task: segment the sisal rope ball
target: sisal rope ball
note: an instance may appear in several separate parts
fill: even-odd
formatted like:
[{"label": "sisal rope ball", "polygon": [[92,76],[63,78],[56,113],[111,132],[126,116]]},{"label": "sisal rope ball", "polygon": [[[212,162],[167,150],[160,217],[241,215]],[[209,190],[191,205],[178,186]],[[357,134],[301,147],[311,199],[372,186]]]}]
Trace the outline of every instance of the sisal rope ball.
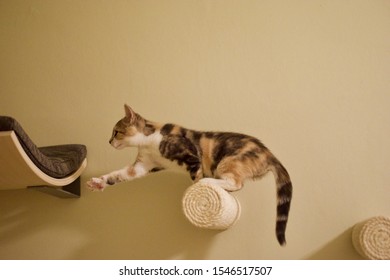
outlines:
[{"label": "sisal rope ball", "polygon": [[201,228],[223,230],[230,227],[239,219],[240,213],[240,205],[237,199],[221,187],[203,182],[198,182],[188,188],[183,197],[182,204],[184,213],[188,220],[194,225]]},{"label": "sisal rope ball", "polygon": [[367,259],[378,260],[390,260],[390,219],[386,217],[374,217],[372,218],[357,224],[354,226],[352,234],[352,241],[355,248],[360,255]]}]

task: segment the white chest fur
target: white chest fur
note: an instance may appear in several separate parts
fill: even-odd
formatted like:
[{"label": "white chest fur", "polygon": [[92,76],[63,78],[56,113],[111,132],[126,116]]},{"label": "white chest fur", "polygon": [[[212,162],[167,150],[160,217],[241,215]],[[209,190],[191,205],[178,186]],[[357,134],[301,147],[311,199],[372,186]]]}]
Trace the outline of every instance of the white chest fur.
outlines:
[{"label": "white chest fur", "polygon": [[157,147],[139,147],[139,153],[138,157],[145,163],[149,165],[152,169],[153,168],[157,167],[173,171],[180,172],[186,172],[186,169],[184,165],[180,166],[176,161],[172,161],[161,156],[161,154]]},{"label": "white chest fur", "polygon": [[170,160],[162,156],[159,150],[159,145],[162,139],[162,135],[158,132],[153,134],[143,138],[144,139],[139,139],[139,143],[146,144],[148,145],[138,145],[139,150],[139,154],[138,156],[142,161],[148,165],[153,168],[157,167],[178,172],[186,172],[186,167],[183,165],[181,166],[175,161]]}]

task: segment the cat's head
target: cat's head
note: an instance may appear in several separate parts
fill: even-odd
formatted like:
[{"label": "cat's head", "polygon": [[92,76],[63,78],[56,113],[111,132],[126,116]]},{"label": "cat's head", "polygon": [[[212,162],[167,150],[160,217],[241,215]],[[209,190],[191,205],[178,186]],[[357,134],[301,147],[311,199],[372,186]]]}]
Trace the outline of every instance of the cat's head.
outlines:
[{"label": "cat's head", "polygon": [[144,135],[143,136],[142,130],[142,126],[144,126],[145,120],[139,115],[132,110],[131,107],[126,104],[124,105],[125,111],[125,117],[117,122],[113,129],[112,135],[109,142],[114,148],[118,149],[122,149],[126,147],[129,147],[138,145]]}]

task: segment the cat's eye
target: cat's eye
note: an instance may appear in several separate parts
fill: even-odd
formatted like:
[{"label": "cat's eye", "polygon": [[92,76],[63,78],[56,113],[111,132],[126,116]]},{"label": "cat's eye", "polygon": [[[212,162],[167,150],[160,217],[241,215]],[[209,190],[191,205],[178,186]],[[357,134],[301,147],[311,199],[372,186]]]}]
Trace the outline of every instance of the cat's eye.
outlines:
[{"label": "cat's eye", "polygon": [[119,131],[115,130],[113,134],[114,138],[115,137],[118,135]]}]

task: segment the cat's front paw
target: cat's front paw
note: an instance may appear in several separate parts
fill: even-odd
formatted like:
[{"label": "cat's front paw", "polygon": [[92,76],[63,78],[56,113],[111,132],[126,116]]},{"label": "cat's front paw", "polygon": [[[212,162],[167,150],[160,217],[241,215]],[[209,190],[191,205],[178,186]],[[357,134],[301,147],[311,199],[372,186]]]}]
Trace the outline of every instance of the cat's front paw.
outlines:
[{"label": "cat's front paw", "polygon": [[86,182],[87,184],[88,189],[90,189],[92,191],[103,191],[107,185],[103,179],[99,178],[90,178],[92,179]]}]

